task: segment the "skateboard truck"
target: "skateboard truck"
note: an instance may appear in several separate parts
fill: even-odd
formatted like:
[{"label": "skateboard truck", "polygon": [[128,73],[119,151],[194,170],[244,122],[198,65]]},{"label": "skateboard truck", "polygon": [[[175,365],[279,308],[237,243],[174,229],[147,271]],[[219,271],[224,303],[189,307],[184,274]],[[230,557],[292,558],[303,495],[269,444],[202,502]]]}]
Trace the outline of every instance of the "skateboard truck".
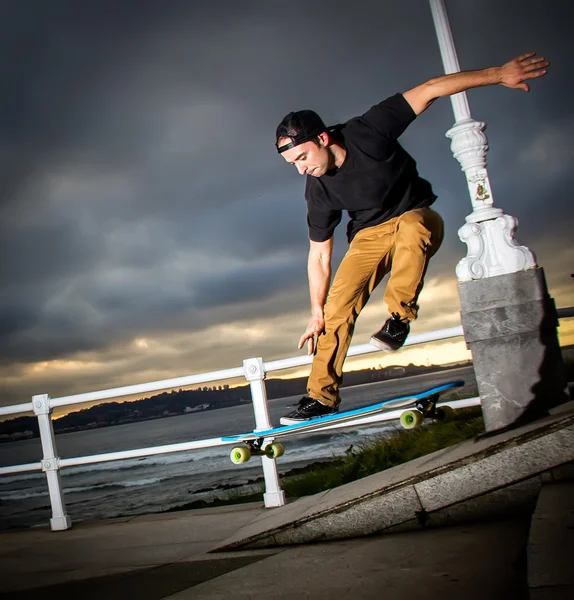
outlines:
[{"label": "skateboard truck", "polygon": [[283,455],[285,451],[284,445],[279,442],[273,442],[270,444],[264,444],[264,438],[256,438],[258,439],[244,441],[241,446],[233,447],[230,453],[230,459],[235,464],[241,464],[247,462],[251,456],[266,456],[271,459],[275,459]]},{"label": "skateboard truck", "polygon": [[406,410],[401,415],[399,421],[401,426],[406,429],[412,429],[420,425],[424,419],[432,419],[436,422],[445,422],[452,419],[454,412],[452,408],[448,406],[437,407],[436,405],[441,395],[437,393],[429,397],[417,401],[413,409]]}]

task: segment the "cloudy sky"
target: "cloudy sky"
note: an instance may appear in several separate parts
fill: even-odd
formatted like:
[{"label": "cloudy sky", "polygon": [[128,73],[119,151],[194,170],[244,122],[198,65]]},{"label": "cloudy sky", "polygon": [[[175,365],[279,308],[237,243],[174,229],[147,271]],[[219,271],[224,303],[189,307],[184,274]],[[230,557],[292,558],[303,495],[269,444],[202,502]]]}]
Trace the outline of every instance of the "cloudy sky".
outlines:
[{"label": "cloudy sky", "polygon": [[[308,320],[307,241],[303,180],[274,152],[274,128],[287,111],[314,108],[330,125],[353,117],[393,93],[404,91],[443,72],[427,0],[288,0],[147,1],[143,0],[14,0],[1,3],[0,22],[2,91],[0,98],[0,405],[26,402],[34,393],[48,393],[53,397],[239,366],[245,357],[262,356],[266,361],[303,353],[295,348]],[[574,114],[572,71],[572,9],[570,0],[548,0],[542,6],[530,0],[449,0],[447,4],[462,69],[494,66],[532,49],[552,61],[550,75],[533,83],[530,94],[498,87],[470,91],[469,99],[474,118],[488,122],[489,170],[496,205],[520,220],[517,240],[534,250],[559,307],[574,304],[573,258]],[[414,333],[459,325],[455,264],[467,253],[456,232],[471,209],[465,180],[443,133],[454,124],[450,102],[443,98],[413,124],[401,139],[440,198],[434,206],[446,219],[446,240],[431,264]],[[461,341],[350,362],[349,367],[407,362],[438,362],[468,357]],[[386,318],[382,285],[359,320],[354,343],[362,345]],[[346,250],[343,225],[335,240],[335,262]],[[562,323],[561,342],[574,343],[574,326]]]}]

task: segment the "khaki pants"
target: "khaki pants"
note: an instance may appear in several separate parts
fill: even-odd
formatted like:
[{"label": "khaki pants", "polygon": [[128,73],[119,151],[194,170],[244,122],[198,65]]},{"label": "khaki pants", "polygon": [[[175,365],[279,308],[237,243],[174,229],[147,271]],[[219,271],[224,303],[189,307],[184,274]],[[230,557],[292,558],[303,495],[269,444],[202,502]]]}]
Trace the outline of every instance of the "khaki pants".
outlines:
[{"label": "khaki pants", "polygon": [[307,388],[309,396],[327,405],[333,406],[339,403],[339,387],[342,381],[343,363],[350,344],[356,320],[375,288],[387,273],[391,272],[387,285],[384,298],[390,313],[397,313],[402,317],[414,321],[418,310],[417,300],[421,290],[428,262],[441,245],[443,237],[443,221],[439,214],[428,208],[409,211],[382,224],[359,231],[354,238],[336,273],[324,308],[325,330],[319,337]]}]

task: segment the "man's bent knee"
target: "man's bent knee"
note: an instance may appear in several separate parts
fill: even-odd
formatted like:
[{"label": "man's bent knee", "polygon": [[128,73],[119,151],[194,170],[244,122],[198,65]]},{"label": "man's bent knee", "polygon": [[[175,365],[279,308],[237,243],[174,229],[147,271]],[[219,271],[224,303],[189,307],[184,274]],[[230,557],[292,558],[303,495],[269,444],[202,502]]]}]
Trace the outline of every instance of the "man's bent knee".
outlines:
[{"label": "man's bent knee", "polygon": [[410,210],[399,217],[398,227],[398,231],[404,235],[405,233],[413,236],[413,239],[420,239],[426,248],[431,249],[433,254],[439,248],[443,240],[444,224],[441,216],[436,212],[428,208]]}]

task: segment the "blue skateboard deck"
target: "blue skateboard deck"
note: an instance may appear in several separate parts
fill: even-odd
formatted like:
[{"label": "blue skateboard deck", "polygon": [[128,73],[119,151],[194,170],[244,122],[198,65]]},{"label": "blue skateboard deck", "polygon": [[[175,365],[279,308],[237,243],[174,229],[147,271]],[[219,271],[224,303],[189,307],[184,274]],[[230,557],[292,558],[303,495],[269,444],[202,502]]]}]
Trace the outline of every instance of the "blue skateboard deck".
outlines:
[{"label": "blue skateboard deck", "polygon": [[[400,421],[404,428],[411,428],[417,426],[425,418],[436,418],[435,406],[441,393],[454,388],[463,386],[465,382],[461,380],[456,380],[428,389],[416,394],[407,395],[394,398],[355,409],[325,416],[295,424],[276,427],[265,430],[252,431],[237,435],[222,437],[222,441],[230,443],[237,442],[244,445],[246,452],[241,452],[241,448],[233,448],[231,455],[232,461],[238,464],[247,460],[251,454],[265,455],[271,458],[279,457],[283,452],[282,444],[267,444],[268,451],[262,446],[266,437],[275,439],[305,432],[317,431],[348,422],[354,422],[378,413],[393,412],[399,409],[411,409],[408,416],[414,419],[412,426]],[[236,461],[233,454],[236,450],[236,456]]]}]

